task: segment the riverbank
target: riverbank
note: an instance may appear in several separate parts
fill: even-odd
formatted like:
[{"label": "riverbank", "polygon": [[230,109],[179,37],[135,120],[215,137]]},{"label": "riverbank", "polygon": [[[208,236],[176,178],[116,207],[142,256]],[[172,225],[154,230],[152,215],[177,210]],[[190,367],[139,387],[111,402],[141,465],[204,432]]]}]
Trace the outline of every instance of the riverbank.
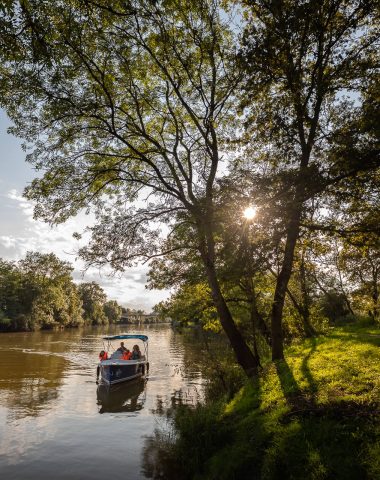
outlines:
[{"label": "riverbank", "polygon": [[180,461],[183,478],[215,480],[232,479],[339,479],[350,480],[380,478],[380,427],[379,423],[380,363],[380,330],[376,328],[367,329],[352,326],[348,328],[335,328],[328,335],[310,339],[287,349],[285,361],[266,363],[259,379],[253,383],[247,383],[229,402],[222,399],[199,406],[195,409],[183,408],[175,413],[175,424],[178,435],[176,443],[170,446],[170,454]]}]

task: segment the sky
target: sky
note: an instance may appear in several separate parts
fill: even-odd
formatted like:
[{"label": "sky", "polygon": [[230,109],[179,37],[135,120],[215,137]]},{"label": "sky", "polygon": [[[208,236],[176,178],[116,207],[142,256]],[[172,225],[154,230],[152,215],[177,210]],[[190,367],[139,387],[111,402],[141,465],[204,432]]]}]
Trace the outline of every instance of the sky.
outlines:
[{"label": "sky", "polygon": [[142,265],[128,269],[121,275],[109,276],[105,270],[91,269],[83,273],[84,265],[77,255],[78,248],[84,243],[73,238],[73,232],[80,232],[91,223],[91,217],[82,213],[63,224],[53,228],[42,222],[33,219],[33,204],[22,196],[24,188],[32,181],[36,174],[31,165],[25,162],[25,153],[22,149],[22,141],[6,132],[12,124],[4,111],[0,109],[0,258],[7,260],[18,260],[24,257],[27,251],[37,251],[43,253],[53,252],[61,259],[70,262],[74,268],[73,277],[76,282],[86,282],[95,281],[101,285],[109,298],[116,300],[125,307],[143,309],[147,312],[157,303],[168,296],[168,291],[155,291],[145,289],[147,267]]}]

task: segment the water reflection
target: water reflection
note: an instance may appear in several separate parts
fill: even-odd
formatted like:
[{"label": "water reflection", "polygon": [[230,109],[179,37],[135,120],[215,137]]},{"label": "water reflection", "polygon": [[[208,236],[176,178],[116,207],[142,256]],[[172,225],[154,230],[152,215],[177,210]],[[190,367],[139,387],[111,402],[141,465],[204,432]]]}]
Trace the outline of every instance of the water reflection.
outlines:
[{"label": "water reflection", "polygon": [[109,386],[100,384],[97,389],[97,401],[99,408],[99,413],[135,412],[143,409],[146,398],[146,381],[138,379],[139,380],[118,385]]},{"label": "water reflection", "polygon": [[142,472],[145,478],[156,480],[176,480],[183,479],[183,472],[177,462],[173,461],[173,446],[174,432],[170,425],[165,426],[161,425],[160,428],[157,428],[152,436],[146,437],[142,452]]},{"label": "water reflection", "polygon": [[[188,478],[177,458],[177,447],[178,433],[175,427],[175,415],[181,407],[195,407],[205,399],[205,384],[215,373],[216,367],[224,360],[228,361],[231,356],[230,348],[224,337],[218,337],[196,330],[181,332],[183,333],[174,332],[169,341],[171,364],[174,377],[181,377],[184,381],[177,389],[172,383],[172,388],[163,394],[156,394],[155,406],[150,410],[156,419],[156,426],[152,434],[145,437],[142,449],[142,471],[145,477],[154,480],[175,480]],[[175,353],[178,349],[178,345],[181,345],[181,356],[177,357]],[[199,433],[194,429],[195,436]],[[178,357],[178,363],[174,362]]]},{"label": "water reflection", "polygon": [[11,420],[19,419],[30,416],[37,416],[44,412],[49,406],[51,402],[57,400],[59,388],[62,384],[62,379],[66,364],[65,359],[53,354],[41,354],[33,352],[21,351],[8,351],[2,363],[0,386],[2,393],[0,403],[4,405],[8,408],[8,419]]},{"label": "water reflection", "polygon": [[203,396],[201,390],[194,386],[193,388],[181,389],[177,389],[173,390],[171,394],[167,396],[163,397],[160,395],[156,395],[156,403],[155,407],[151,409],[151,413],[154,415],[164,416],[163,415],[169,416],[172,411],[181,406],[186,405],[190,406],[194,406],[202,400]]},{"label": "water reflection", "polygon": [[[126,470],[128,480],[140,480],[144,478],[159,478],[161,453],[156,447],[163,435],[155,436],[155,429],[164,422],[171,423],[170,412],[179,405],[196,403],[202,396],[208,352],[203,351],[202,339],[196,332],[182,335],[172,331],[168,325],[133,326],[131,333],[148,334],[150,342],[149,354],[150,374],[148,382],[115,385],[111,389],[96,387],[96,368],[103,335],[128,332],[128,327],[122,326],[77,329],[60,332],[12,333],[0,335],[0,349],[2,353],[0,368],[0,464],[1,478],[13,479],[24,478],[31,480],[56,480],[107,478],[111,462],[113,474],[125,476]],[[125,437],[128,432],[128,441],[114,441]]]}]

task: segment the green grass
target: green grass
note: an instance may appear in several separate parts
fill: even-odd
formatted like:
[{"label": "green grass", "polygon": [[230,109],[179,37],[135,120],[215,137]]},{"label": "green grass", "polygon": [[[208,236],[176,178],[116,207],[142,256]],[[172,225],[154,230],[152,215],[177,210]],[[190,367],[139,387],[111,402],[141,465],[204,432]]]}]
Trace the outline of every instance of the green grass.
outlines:
[{"label": "green grass", "polygon": [[283,479],[335,479],[339,480],[380,479],[380,429],[379,425],[380,359],[380,329],[351,327],[335,328],[326,336],[311,339],[287,349],[285,362],[267,362],[259,379],[246,384],[228,404],[222,402],[200,406],[193,411],[186,410],[178,414],[176,424],[180,435],[176,447],[177,458],[183,458],[184,478],[229,480],[260,479],[266,480]]}]

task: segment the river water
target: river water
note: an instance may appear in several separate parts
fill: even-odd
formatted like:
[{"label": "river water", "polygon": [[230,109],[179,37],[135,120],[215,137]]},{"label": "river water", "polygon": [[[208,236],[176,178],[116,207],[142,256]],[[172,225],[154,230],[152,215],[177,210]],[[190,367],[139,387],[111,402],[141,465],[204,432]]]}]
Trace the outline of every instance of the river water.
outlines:
[{"label": "river water", "polygon": [[[163,427],[165,408],[180,403],[194,403],[201,397],[204,380],[200,370],[195,361],[196,341],[175,332],[167,324],[141,327],[112,326],[104,329],[95,328],[77,329],[58,332],[8,333],[0,334],[0,477],[6,479],[104,479],[113,476],[130,480],[157,477],[156,467],[152,466],[150,450],[155,429]],[[148,335],[150,371],[147,381],[121,385],[110,390],[96,385],[96,369],[98,354],[102,347],[102,335],[128,332]],[[125,341],[128,348],[133,345]]]}]

